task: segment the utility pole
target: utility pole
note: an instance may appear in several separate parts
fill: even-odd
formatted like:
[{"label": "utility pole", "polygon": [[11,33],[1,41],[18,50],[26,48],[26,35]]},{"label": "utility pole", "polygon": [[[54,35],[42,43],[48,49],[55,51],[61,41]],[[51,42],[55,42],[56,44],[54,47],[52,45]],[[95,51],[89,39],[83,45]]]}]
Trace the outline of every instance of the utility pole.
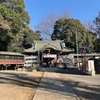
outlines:
[{"label": "utility pole", "polygon": [[76,48],[77,56],[77,60],[76,61],[78,67],[78,43],[77,32],[77,28],[76,30]]}]

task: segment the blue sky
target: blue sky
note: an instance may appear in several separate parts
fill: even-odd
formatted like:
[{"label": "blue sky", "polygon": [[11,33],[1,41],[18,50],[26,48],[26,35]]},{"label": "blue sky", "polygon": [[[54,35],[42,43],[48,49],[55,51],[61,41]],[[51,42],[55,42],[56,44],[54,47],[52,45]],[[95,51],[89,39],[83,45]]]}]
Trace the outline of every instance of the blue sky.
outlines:
[{"label": "blue sky", "polygon": [[51,12],[55,12],[57,14],[63,14],[65,10],[68,10],[70,13],[71,18],[74,18],[80,20],[81,22],[85,22],[94,20],[95,18],[98,14],[100,10],[100,0],[24,0],[25,6],[25,10],[27,11],[29,15],[31,20],[30,21],[30,25],[29,25],[33,30],[35,29],[35,25],[37,25],[43,16],[44,16],[50,13]]}]

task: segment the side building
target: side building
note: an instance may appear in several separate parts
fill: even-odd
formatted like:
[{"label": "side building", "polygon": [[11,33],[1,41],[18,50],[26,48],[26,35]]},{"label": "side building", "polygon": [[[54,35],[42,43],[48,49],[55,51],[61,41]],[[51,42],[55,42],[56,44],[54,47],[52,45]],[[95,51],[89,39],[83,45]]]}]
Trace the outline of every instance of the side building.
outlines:
[{"label": "side building", "polygon": [[23,68],[24,62],[24,55],[19,53],[13,52],[0,51],[0,70],[15,69],[13,70],[17,69],[16,70],[20,67]]}]

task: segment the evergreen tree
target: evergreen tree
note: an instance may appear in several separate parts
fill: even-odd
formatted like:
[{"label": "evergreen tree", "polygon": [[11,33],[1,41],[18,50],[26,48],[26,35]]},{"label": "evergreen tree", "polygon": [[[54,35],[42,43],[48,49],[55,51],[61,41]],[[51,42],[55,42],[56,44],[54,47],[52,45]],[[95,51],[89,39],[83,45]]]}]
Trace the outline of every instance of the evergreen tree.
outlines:
[{"label": "evergreen tree", "polygon": [[94,22],[93,20],[95,27],[94,25],[94,30],[97,35],[97,38],[95,42],[95,51],[98,53],[100,53],[100,11],[99,14],[95,19]]},{"label": "evergreen tree", "polygon": [[[28,29],[29,28],[25,29],[29,23],[30,21],[30,19],[27,12],[23,9],[25,8],[24,1],[22,0],[0,0],[0,51],[14,51],[19,52],[23,51],[24,47],[23,42],[25,38],[22,36],[26,35],[24,34],[27,29],[30,30]],[[29,35],[27,35],[28,41],[30,41],[30,36],[32,33],[32,39],[35,39],[35,36],[33,36],[34,35],[36,35],[35,32],[30,29],[31,31],[31,33],[28,32],[28,34],[31,34]]]},{"label": "evergreen tree", "polygon": [[[79,48],[86,48],[88,52],[92,52],[94,48],[93,44],[92,40],[93,41],[95,40],[95,35],[91,33],[93,32],[87,32],[85,28],[79,21],[80,20],[70,19],[62,18],[57,21],[56,22],[54,27],[54,31],[52,35],[52,39],[55,40],[59,39],[60,40],[64,40],[67,47],[72,48],[74,48],[76,52],[77,47],[76,49],[77,45],[78,47]],[[91,38],[93,38],[94,36],[94,39]]]}]

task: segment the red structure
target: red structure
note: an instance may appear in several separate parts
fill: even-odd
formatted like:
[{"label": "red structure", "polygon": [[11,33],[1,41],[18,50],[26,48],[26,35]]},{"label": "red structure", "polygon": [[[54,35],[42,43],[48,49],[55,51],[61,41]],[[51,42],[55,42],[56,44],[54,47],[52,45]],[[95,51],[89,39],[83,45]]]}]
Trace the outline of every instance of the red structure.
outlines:
[{"label": "red structure", "polygon": [[4,64],[24,64],[23,60],[19,60],[7,59],[8,60],[3,59],[1,60],[0,58],[0,66],[2,64],[6,65]]},{"label": "red structure", "polygon": [[15,65],[15,67],[18,66],[23,66],[24,64],[24,55],[19,53],[11,52],[0,52],[0,66],[1,68],[3,64],[3,66],[10,65]]}]

